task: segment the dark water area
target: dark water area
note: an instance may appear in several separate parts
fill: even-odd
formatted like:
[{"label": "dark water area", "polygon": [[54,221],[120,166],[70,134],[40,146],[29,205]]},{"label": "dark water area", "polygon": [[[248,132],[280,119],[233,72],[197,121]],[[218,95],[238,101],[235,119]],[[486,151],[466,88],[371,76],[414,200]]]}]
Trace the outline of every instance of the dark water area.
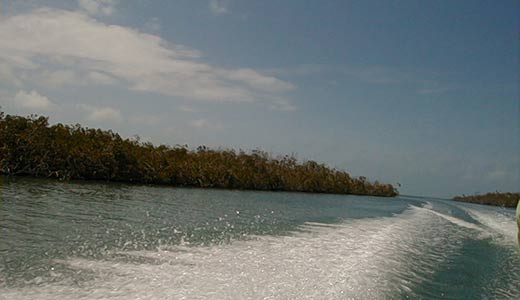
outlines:
[{"label": "dark water area", "polygon": [[520,299],[520,256],[514,210],[435,199],[408,197],[386,198],[317,194],[193,189],[92,182],[64,182],[49,180],[21,178],[0,178],[0,299],[184,299]]}]

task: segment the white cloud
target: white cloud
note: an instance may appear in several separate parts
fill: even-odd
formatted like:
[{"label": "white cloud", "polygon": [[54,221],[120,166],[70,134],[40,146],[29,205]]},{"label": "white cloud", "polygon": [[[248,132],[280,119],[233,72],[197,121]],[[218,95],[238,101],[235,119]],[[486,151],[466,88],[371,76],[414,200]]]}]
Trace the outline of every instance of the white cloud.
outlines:
[{"label": "white cloud", "polygon": [[220,15],[224,14],[229,13],[229,8],[228,10],[229,5],[229,1],[225,0],[210,0],[209,3],[209,7],[212,13],[216,15]]},{"label": "white cloud", "polygon": [[[187,99],[222,102],[237,102],[270,101],[284,96],[282,94],[295,88],[292,84],[272,76],[266,76],[252,69],[229,69],[219,68],[202,62],[200,52],[183,46],[169,43],[158,36],[141,32],[134,29],[115,25],[107,25],[79,12],[50,9],[40,9],[27,14],[11,16],[0,20],[0,64],[5,64],[12,68],[14,74],[30,69],[32,74],[48,75],[52,86],[76,83],[81,84],[119,84],[123,87],[142,92],[150,92]],[[33,75],[33,81],[38,79]]]},{"label": "white cloud", "polygon": [[60,88],[68,86],[106,85],[117,83],[113,77],[97,71],[86,71],[70,69],[57,69],[55,70],[44,70],[32,72],[26,72],[19,76],[23,79],[27,80],[44,87]]},{"label": "white cloud", "polygon": [[80,8],[84,10],[88,13],[92,15],[104,15],[108,16],[113,14],[117,5],[119,1],[117,0],[78,0],[78,4]]},{"label": "white cloud", "polygon": [[51,110],[56,106],[45,96],[40,94],[34,90],[29,92],[27,91],[21,90],[14,96],[13,100],[16,106],[23,108],[34,110]]},{"label": "white cloud", "polygon": [[71,84],[75,84],[79,82],[79,77],[74,71],[68,70],[57,70],[55,71],[44,71],[42,74],[42,79],[47,85],[51,85],[55,87],[58,87],[67,85]]},{"label": "white cloud", "polygon": [[111,107],[95,107],[82,104],[84,105],[79,105],[79,109],[80,108],[88,112],[86,119],[90,121],[101,122],[117,123],[122,121],[123,119],[119,110]]}]

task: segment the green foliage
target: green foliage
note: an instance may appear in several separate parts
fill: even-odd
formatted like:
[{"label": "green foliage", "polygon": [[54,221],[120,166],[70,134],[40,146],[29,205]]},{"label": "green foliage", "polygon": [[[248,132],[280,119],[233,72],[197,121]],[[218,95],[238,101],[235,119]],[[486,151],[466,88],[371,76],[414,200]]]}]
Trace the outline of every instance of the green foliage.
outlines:
[{"label": "green foliage", "polygon": [[453,200],[457,201],[475,203],[480,204],[500,206],[509,207],[516,207],[520,198],[520,193],[503,193],[495,192],[493,193],[489,193],[482,195],[464,196],[466,195],[454,197]]},{"label": "green foliage", "polygon": [[79,124],[73,126],[58,124],[50,126],[46,117],[33,115],[26,117],[7,115],[0,112],[0,172],[9,175],[19,175],[65,179],[87,179],[160,184],[209,188],[223,188],[257,190],[288,191],[388,196],[396,196],[397,192],[392,185],[368,182],[365,177],[352,178],[348,173],[331,168],[313,161],[300,163],[292,156],[272,158],[266,152],[255,150],[249,153],[242,151],[209,149],[202,145],[192,152],[185,147],[155,146],[149,143],[141,143],[137,140],[123,139],[115,132],[81,127]]}]

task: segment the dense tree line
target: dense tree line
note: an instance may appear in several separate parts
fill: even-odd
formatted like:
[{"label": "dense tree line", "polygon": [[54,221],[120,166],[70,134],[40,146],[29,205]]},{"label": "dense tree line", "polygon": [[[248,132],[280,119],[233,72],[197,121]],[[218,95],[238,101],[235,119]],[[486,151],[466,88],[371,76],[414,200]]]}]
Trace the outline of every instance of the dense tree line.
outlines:
[{"label": "dense tree line", "polygon": [[369,181],[364,177],[353,178],[348,173],[311,161],[300,163],[292,156],[272,158],[265,152],[256,150],[249,152],[229,150],[213,150],[203,146],[191,151],[185,147],[155,146],[149,143],[141,143],[135,139],[126,139],[109,130],[85,128],[78,124],[73,126],[60,124],[49,125],[47,117],[32,115],[28,117],[8,115],[0,112],[0,172],[7,175],[19,175],[65,179],[83,179],[162,184],[191,187],[310,192],[385,196],[395,196],[397,192],[392,185]]},{"label": "dense tree line", "polygon": [[466,195],[454,197],[453,200],[457,201],[475,203],[479,204],[500,206],[509,207],[516,207],[520,199],[520,193],[506,193],[492,192],[494,193],[489,193],[481,195],[476,195],[466,196]]}]

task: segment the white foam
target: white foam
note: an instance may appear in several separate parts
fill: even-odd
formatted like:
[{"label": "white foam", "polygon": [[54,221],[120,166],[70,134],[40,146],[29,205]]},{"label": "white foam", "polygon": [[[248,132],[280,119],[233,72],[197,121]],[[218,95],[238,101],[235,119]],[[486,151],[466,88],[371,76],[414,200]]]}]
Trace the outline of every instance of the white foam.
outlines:
[{"label": "white foam", "polygon": [[498,211],[488,210],[484,211],[479,209],[465,208],[466,211],[475,219],[496,233],[495,238],[500,240],[509,244],[518,244],[517,235],[518,227],[516,223],[515,216],[512,214],[508,214],[505,212],[502,213]]},{"label": "white foam", "polygon": [[481,227],[476,224],[471,223],[455,217],[440,213],[434,210],[433,210],[430,205],[430,208],[417,208],[419,209],[423,209],[429,212],[430,213],[440,217],[448,221],[453,224],[466,228],[475,230],[486,233],[487,231]]},{"label": "white foam", "polygon": [[261,236],[249,241],[237,241],[230,244],[210,247],[197,247],[175,246],[167,250],[123,252],[123,254],[154,260],[148,263],[132,263],[119,260],[93,260],[74,258],[59,262],[78,270],[88,270],[95,273],[95,279],[84,284],[56,283],[0,290],[0,299],[108,299],[386,299],[401,293],[410,294],[413,287],[435,270],[458,245],[456,240],[449,237],[449,230],[438,232],[439,219],[425,209],[413,207],[400,215],[388,218],[352,220],[338,226],[325,224],[309,223],[303,226],[304,231],[281,237]]}]

